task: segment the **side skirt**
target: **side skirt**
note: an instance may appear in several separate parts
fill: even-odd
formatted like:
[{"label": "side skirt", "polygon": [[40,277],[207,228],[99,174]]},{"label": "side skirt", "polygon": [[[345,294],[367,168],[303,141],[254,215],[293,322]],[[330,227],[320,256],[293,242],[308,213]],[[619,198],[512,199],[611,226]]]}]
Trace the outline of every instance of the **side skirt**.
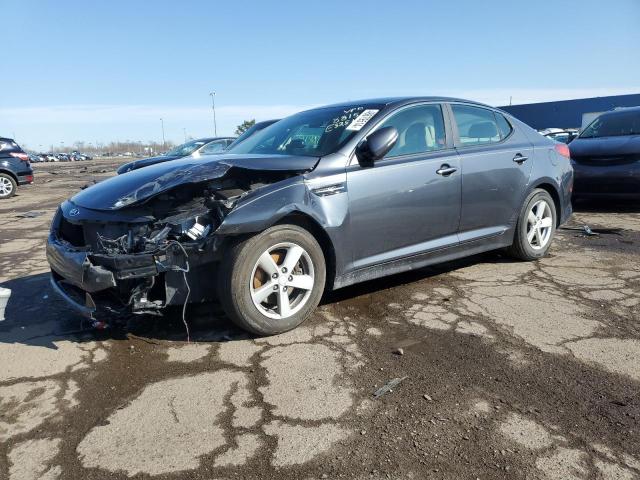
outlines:
[{"label": "side skirt", "polygon": [[513,243],[514,229],[512,228],[500,234],[472,241],[460,243],[452,246],[423,253],[353,271],[341,276],[337,276],[334,282],[334,290],[358,283],[425,267],[434,264],[442,263],[509,246]]}]

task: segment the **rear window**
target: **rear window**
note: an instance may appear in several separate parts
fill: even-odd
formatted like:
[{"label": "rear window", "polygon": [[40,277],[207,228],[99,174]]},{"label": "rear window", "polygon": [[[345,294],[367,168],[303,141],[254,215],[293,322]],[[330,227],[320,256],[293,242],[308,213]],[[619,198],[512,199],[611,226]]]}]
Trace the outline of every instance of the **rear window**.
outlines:
[{"label": "rear window", "polygon": [[503,121],[507,123],[507,126],[499,127],[494,111],[479,107],[464,105],[459,105],[453,104],[452,108],[455,120],[458,128],[460,143],[464,146],[471,146],[489,144],[500,142],[506,135],[503,136],[502,130],[510,132],[511,127],[501,115]]},{"label": "rear window", "polygon": [[14,141],[11,139],[0,138],[0,153],[14,152],[17,151],[21,152],[22,150],[20,146]]},{"label": "rear window", "polygon": [[500,113],[494,112],[500,134],[502,139],[503,139],[509,136],[513,130],[513,128],[506,118],[502,115]]}]

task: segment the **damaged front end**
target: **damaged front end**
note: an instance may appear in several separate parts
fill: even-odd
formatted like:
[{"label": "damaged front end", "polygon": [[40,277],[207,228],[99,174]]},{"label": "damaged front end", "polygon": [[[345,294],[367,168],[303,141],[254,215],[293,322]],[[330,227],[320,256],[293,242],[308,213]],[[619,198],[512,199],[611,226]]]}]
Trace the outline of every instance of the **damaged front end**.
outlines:
[{"label": "damaged front end", "polygon": [[265,187],[296,176],[310,168],[295,170],[258,170],[216,162],[207,168],[190,164],[150,179],[148,171],[137,176],[144,180],[134,190],[123,187],[122,180],[135,172],[109,179],[81,192],[61,205],[54,218],[47,244],[47,257],[51,267],[53,288],[83,315],[95,319],[104,313],[117,319],[128,313],[143,313],[160,314],[168,306],[211,301],[216,299],[217,264],[222,256],[230,236],[217,233],[228,214]]}]

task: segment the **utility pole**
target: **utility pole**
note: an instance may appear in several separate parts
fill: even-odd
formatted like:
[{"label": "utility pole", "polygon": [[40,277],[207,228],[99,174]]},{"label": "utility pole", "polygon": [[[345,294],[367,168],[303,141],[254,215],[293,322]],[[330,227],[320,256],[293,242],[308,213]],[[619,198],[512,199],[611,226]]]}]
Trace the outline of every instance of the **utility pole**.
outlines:
[{"label": "utility pole", "polygon": [[214,124],[214,136],[218,137],[217,136],[217,126],[216,121],[215,104],[215,100],[214,100],[216,93],[214,92],[210,92],[210,94],[212,101],[213,120]]},{"label": "utility pole", "polygon": [[165,149],[165,136],[164,127],[164,123],[162,118],[160,118],[161,125],[162,131],[162,141],[163,149]]}]

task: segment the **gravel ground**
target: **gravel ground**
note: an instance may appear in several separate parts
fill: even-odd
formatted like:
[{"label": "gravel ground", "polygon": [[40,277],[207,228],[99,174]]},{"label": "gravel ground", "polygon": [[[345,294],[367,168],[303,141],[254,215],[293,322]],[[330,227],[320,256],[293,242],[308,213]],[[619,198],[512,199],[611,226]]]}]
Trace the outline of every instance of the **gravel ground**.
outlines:
[{"label": "gravel ground", "polygon": [[[129,332],[92,332],[50,291],[43,243],[56,205],[89,182],[112,175],[117,161],[99,160],[80,163],[36,165],[36,185],[20,189],[15,198],[0,202],[0,285],[13,290],[6,321],[0,324],[0,479],[39,479],[171,478],[176,479],[274,478],[293,479],[340,478],[526,479],[640,479],[640,208],[627,205],[581,205],[569,226],[559,231],[549,256],[536,263],[518,263],[492,253],[359,285],[331,293],[306,325],[288,334],[264,339],[252,338],[231,326],[214,310],[191,313],[192,343],[187,343],[180,319],[158,320],[140,317]],[[373,393],[392,379],[403,380],[377,399]],[[601,230],[598,236],[584,236],[578,229],[584,223]],[[32,218],[20,218],[25,212],[39,212]]]}]

